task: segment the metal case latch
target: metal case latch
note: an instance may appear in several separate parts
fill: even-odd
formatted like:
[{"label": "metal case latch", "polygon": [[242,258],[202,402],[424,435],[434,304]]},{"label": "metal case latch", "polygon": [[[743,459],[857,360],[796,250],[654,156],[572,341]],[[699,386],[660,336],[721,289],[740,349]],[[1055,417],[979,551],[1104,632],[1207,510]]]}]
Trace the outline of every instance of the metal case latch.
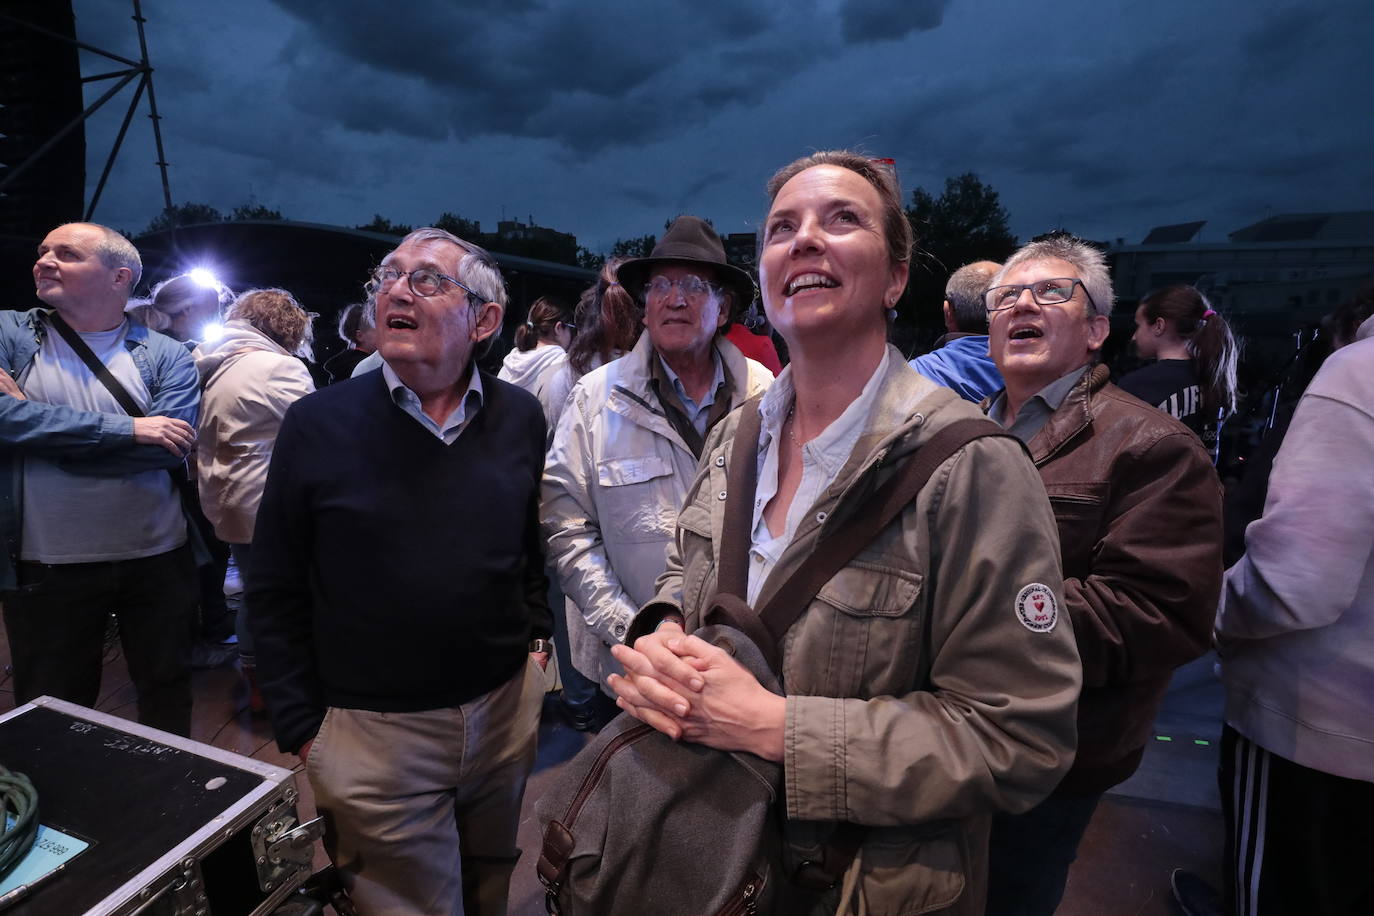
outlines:
[{"label": "metal case latch", "polygon": [[324,828],[322,817],[303,824],[299,822],[294,804],[288,802],[269,811],[251,830],[251,842],[256,864],[260,890],[271,892],[297,873],[307,873],[311,870],[314,852],[314,843],[323,836]]}]

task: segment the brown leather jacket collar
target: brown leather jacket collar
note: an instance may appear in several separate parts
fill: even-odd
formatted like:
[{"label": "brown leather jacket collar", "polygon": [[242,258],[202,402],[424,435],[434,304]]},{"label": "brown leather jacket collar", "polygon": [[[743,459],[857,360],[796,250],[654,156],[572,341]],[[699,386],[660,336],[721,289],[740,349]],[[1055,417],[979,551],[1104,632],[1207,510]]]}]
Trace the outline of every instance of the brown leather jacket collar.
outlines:
[{"label": "brown leather jacket collar", "polygon": [[1075,385],[1059,408],[1055,411],[1027,445],[1033,461],[1037,467],[1050,459],[1065,445],[1089,427],[1093,419],[1092,396],[1102,389],[1110,379],[1110,371],[1106,365],[1098,364],[1090,369]]}]

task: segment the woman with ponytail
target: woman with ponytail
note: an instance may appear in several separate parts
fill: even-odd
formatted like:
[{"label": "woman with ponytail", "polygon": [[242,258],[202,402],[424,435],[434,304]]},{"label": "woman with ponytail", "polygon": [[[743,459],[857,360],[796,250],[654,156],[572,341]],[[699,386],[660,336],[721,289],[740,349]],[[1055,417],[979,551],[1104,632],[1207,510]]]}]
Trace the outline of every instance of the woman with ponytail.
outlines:
[{"label": "woman with ponytail", "polygon": [[578,306],[578,317],[582,327],[569,352],[572,382],[598,366],[617,358],[633,348],[643,330],[640,308],[631,295],[618,283],[616,271],[625,258],[610,258],[603,264],[597,282],[584,292]]},{"label": "woman with ponytail", "polygon": [[1135,316],[1136,328],[1133,340],[1140,357],[1156,361],[1123,377],[1117,385],[1125,391],[1168,412],[1198,434],[1216,461],[1220,425],[1236,408],[1236,373],[1238,345],[1226,321],[1212,308],[1203,294],[1191,285],[1174,285],[1152,292],[1142,299]]},{"label": "woman with ponytail", "polygon": [[599,366],[618,358],[633,348],[642,330],[642,321],[638,304],[617,281],[616,270],[624,258],[611,258],[604,262],[596,282],[582,293],[575,312],[578,331],[568,349],[567,358],[556,372],[550,372],[541,404],[547,402],[546,414],[550,444],[564,405],[573,386],[581,377]]},{"label": "woman with ponytail", "polygon": [[551,384],[567,365],[567,351],[575,327],[568,307],[552,298],[540,297],[530,307],[526,319],[515,331],[515,347],[506,356],[497,377],[531,392],[540,401],[550,431],[555,427],[561,409],[563,397],[552,397]]}]

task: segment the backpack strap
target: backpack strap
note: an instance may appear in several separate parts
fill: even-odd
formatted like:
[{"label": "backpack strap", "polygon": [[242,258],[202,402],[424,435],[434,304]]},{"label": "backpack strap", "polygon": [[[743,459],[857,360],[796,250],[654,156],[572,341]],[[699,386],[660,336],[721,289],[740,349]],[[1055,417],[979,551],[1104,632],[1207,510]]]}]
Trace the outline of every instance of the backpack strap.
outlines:
[{"label": "backpack strap", "polygon": [[748,589],[748,558],[752,537],[753,505],[756,489],[758,446],[761,418],[758,406],[761,396],[756,396],[745,403],[732,440],[730,464],[727,470],[726,494],[717,573],[717,589],[703,615],[703,624],[726,624],[743,632],[759,647],[769,668],[776,673],[780,670],[775,654],[775,640],[745,599]]},{"label": "backpack strap", "polygon": [[748,554],[752,539],[752,509],[756,491],[759,438],[761,427],[760,401],[762,396],[758,395],[745,402],[738,425],[732,437],[730,463],[727,470],[726,495],[717,577],[717,591],[744,598],[748,588]]}]

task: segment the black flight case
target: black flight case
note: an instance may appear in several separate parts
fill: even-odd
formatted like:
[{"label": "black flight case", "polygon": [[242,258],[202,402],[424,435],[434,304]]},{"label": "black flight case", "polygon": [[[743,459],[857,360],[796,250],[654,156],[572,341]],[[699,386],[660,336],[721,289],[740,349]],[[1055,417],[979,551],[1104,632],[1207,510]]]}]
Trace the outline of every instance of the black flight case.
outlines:
[{"label": "black flight case", "polygon": [[46,696],[0,715],[0,765],[29,776],[38,794],[38,822],[55,832],[46,847],[61,852],[89,844],[54,871],[0,897],[2,916],[128,916],[259,916],[270,913],[310,875],[315,841],[322,831],[318,819],[302,826],[296,812],[297,791],[291,771]]}]

